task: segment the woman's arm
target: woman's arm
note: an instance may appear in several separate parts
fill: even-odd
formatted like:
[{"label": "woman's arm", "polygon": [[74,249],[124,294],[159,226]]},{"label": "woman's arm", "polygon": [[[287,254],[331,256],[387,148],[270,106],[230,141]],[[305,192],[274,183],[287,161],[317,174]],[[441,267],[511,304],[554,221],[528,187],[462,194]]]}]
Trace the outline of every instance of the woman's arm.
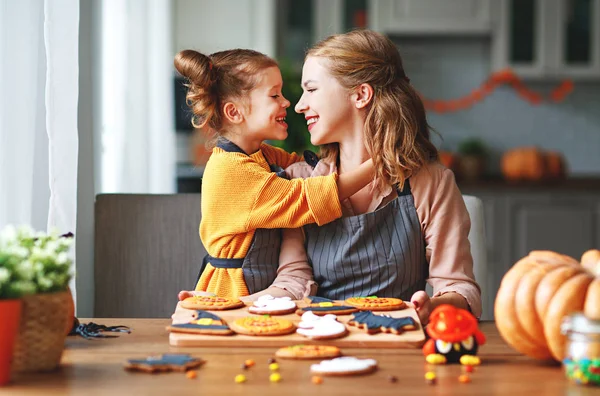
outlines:
[{"label": "woman's arm", "polygon": [[[426,245],[426,254],[429,265],[429,277],[428,282],[432,285],[434,294],[430,302],[430,310],[441,304],[447,303],[469,310],[478,318],[481,314],[481,290],[474,277],[473,264],[468,237],[470,229],[470,219],[463,199],[451,171],[436,163],[430,165],[417,173],[411,180],[411,186],[418,215],[421,223]],[[423,297],[420,293],[414,301],[423,303]]]}]

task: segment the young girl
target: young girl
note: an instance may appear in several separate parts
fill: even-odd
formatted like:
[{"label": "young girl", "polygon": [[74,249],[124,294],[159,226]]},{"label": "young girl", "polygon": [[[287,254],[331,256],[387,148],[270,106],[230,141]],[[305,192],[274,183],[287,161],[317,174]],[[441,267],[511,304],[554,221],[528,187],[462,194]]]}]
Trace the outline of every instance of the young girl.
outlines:
[{"label": "young girl", "polygon": [[[308,51],[302,74],[303,95],[294,109],[306,116],[312,144],[321,145],[321,159],[308,157],[306,162],[289,166],[288,173],[293,177],[311,177],[339,173],[340,177],[355,169],[367,159],[373,158],[377,175],[374,181],[342,203],[343,217],[323,226],[309,225],[304,227],[307,254],[312,265],[319,296],[336,299],[371,295],[402,298],[413,303],[423,323],[427,323],[430,311],[439,304],[447,303],[470,310],[478,317],[482,314],[480,289],[474,278],[469,241],[470,219],[452,172],[438,163],[436,149],[430,140],[430,130],[422,101],[406,76],[397,47],[387,37],[372,31],[359,30],[326,38]],[[290,255],[285,243],[281,255],[291,262],[302,260],[303,254]],[[424,291],[426,281],[432,285],[434,294],[431,299]],[[283,274],[275,282],[285,282]]]},{"label": "young girl", "polygon": [[287,137],[286,110],[290,104],[282,95],[282,78],[276,62],[265,55],[252,50],[237,49],[214,53],[210,57],[189,49],[181,52],[175,58],[175,68],[189,81],[187,99],[194,115],[194,125],[199,128],[207,127],[219,137],[204,171],[202,185],[200,237],[208,253],[204,260],[196,290],[211,292],[223,297],[236,298],[267,288],[276,277],[280,239],[280,228],[298,227],[311,223],[324,224],[341,216],[340,200],[347,198],[368,183],[373,176],[373,165],[368,161],[354,172],[340,177],[336,174],[302,180],[288,180],[273,172],[278,167],[286,167],[299,160],[298,156],[263,143],[264,140],[281,140]]}]

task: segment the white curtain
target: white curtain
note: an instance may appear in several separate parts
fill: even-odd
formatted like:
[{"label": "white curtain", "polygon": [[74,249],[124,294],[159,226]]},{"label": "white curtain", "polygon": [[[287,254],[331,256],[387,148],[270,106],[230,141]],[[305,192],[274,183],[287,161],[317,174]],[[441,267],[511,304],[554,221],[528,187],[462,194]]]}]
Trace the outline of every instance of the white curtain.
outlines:
[{"label": "white curtain", "polygon": [[[76,232],[78,132],[77,128],[79,0],[0,0],[0,229],[8,224],[27,224],[38,230],[56,228],[61,232]],[[75,294],[75,286],[73,281],[72,290]],[[74,260],[74,247],[71,252]]]},{"label": "white curtain", "polygon": [[175,193],[175,135],[173,117],[173,88],[172,11],[171,0],[102,0],[102,19],[101,114],[102,125],[98,142],[99,166],[97,191],[105,193]]}]

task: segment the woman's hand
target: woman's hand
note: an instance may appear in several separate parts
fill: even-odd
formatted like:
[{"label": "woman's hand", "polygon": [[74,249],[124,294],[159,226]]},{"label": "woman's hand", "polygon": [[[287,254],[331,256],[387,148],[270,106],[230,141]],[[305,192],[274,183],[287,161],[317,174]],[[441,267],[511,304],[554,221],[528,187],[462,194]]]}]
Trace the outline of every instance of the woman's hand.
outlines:
[{"label": "woman's hand", "polygon": [[428,322],[429,318],[432,308],[431,299],[425,291],[416,291],[411,298],[411,303],[415,309],[423,326],[425,326]]}]

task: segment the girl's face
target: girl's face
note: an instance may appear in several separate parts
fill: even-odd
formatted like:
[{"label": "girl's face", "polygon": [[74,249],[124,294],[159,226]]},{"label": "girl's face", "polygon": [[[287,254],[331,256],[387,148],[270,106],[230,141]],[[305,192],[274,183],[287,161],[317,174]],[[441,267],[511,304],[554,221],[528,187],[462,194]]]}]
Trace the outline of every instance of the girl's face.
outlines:
[{"label": "girl's face", "polygon": [[345,132],[349,132],[352,125],[354,107],[351,102],[349,93],[329,72],[326,59],[315,57],[307,57],[303,67],[302,78],[303,94],[295,107],[296,113],[304,113],[313,146],[331,143],[340,142]]},{"label": "girl's face", "polygon": [[290,102],[282,96],[282,78],[278,67],[271,67],[261,72],[258,77],[258,82],[255,87],[249,94],[249,105],[244,114],[247,128],[245,135],[249,140],[259,144],[265,140],[284,140],[287,136],[286,109],[290,106]]}]

